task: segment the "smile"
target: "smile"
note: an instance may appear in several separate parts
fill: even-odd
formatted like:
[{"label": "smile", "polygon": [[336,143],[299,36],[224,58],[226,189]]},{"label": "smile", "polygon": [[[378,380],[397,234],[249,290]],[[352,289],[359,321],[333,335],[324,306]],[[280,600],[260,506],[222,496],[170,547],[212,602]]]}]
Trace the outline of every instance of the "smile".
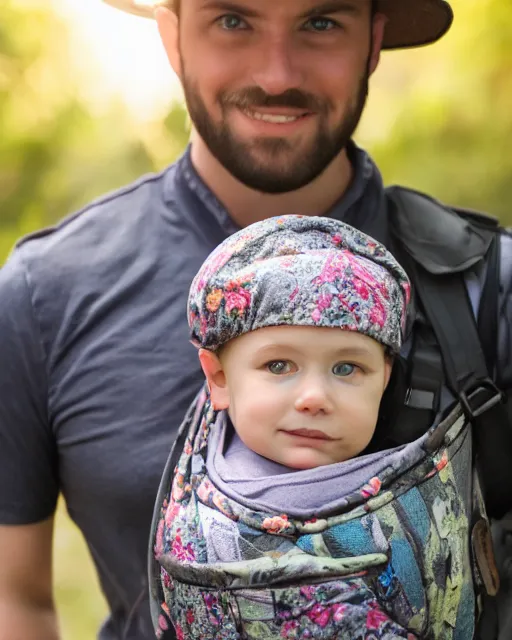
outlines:
[{"label": "smile", "polygon": [[306,113],[297,115],[293,115],[270,113],[262,113],[262,112],[245,109],[243,111],[244,114],[252,119],[261,121],[273,124],[287,124],[295,122],[302,119],[310,114]]},{"label": "smile", "polygon": [[283,432],[292,436],[312,439],[317,440],[321,440],[332,441],[333,439],[323,432],[319,430],[301,429],[285,431]]}]

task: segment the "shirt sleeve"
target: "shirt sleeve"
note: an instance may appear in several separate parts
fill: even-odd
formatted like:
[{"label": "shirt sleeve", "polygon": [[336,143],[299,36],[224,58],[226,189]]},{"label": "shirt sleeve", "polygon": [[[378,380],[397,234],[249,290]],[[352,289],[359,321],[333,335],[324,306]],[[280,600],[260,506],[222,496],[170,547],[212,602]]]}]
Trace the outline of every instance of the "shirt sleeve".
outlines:
[{"label": "shirt sleeve", "polygon": [[17,525],[34,523],[45,519],[54,513],[58,495],[58,473],[56,445],[47,417],[48,390],[44,350],[39,333],[36,314],[32,304],[30,286],[19,249],[0,271],[0,525]]}]

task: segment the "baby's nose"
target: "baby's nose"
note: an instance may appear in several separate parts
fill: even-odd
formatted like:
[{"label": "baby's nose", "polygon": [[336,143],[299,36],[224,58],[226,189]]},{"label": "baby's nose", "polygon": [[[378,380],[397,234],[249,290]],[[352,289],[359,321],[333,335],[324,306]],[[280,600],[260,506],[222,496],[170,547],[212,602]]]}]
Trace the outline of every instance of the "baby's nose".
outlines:
[{"label": "baby's nose", "polygon": [[332,410],[332,408],[327,391],[322,384],[307,385],[301,392],[297,398],[295,404],[295,409],[300,412],[304,412],[313,415],[328,413]]}]

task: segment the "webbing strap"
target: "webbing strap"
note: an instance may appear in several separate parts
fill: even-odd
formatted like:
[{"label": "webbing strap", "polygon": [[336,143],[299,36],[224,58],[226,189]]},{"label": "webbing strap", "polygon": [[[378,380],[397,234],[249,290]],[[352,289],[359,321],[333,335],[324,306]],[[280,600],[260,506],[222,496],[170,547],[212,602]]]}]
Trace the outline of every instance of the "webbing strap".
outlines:
[{"label": "webbing strap", "polygon": [[489,377],[485,358],[464,279],[462,274],[445,274],[441,276],[433,276],[411,259],[406,266],[416,287],[416,293],[435,334],[441,351],[447,386],[459,400],[467,417],[474,426],[475,446],[487,512],[492,517],[502,517],[512,506],[512,493],[509,489],[512,485],[512,434],[503,400],[503,395]]},{"label": "webbing strap", "polygon": [[[497,372],[496,367],[498,355],[498,308],[500,281],[500,250],[501,244],[496,233],[491,245],[486,259],[487,271],[480,301],[478,320],[478,326],[480,338],[486,360],[487,368],[488,372],[494,376]],[[499,386],[500,381],[496,380]]]}]

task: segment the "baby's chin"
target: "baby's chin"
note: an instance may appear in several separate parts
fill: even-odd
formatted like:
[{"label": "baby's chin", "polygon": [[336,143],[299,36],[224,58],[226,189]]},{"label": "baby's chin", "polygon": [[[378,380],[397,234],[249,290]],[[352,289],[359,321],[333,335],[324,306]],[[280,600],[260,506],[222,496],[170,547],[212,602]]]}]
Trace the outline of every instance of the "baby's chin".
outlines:
[{"label": "baby's chin", "polygon": [[349,457],[345,456],[336,457],[316,450],[309,450],[306,448],[298,448],[285,453],[281,460],[275,460],[281,464],[297,471],[311,469],[346,461]]}]

